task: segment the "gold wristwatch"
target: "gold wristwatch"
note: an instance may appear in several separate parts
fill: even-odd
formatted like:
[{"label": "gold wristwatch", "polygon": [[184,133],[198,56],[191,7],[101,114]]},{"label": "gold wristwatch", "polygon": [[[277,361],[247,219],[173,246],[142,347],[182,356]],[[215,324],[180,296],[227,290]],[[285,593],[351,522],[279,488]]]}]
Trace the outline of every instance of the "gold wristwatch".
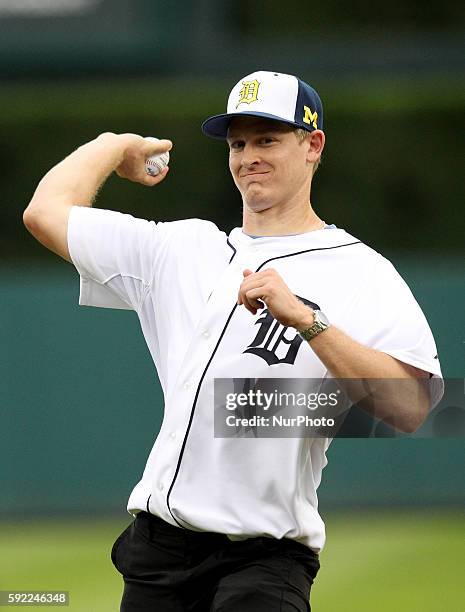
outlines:
[{"label": "gold wristwatch", "polygon": [[328,319],[321,310],[313,310],[314,316],[314,321],[312,325],[308,328],[299,332],[302,338],[309,341],[326,329],[330,326],[329,320]]}]

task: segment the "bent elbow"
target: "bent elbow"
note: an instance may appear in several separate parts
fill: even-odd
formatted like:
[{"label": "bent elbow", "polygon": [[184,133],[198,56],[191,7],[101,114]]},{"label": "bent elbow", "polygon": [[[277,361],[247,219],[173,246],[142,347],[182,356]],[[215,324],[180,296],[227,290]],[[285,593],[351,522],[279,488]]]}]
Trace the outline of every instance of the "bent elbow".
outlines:
[{"label": "bent elbow", "polygon": [[23,213],[23,222],[28,231],[40,242],[44,244],[47,239],[50,227],[50,221],[41,209],[36,205],[32,205],[30,204]]},{"label": "bent elbow", "polygon": [[397,425],[397,428],[404,433],[409,434],[413,434],[422,426],[426,419],[429,411],[427,406],[419,406],[415,412],[410,414],[403,419],[401,423]]},{"label": "bent elbow", "polygon": [[71,206],[65,205],[52,207],[44,206],[32,200],[29,205],[23,213],[23,221],[25,226],[35,239],[48,249],[57,254],[66,260],[71,262],[68,246],[67,237],[68,219]]},{"label": "bent elbow", "polygon": [[23,222],[28,231],[35,236],[39,231],[39,216],[36,209],[30,205],[23,211]]},{"label": "bent elbow", "polygon": [[407,421],[409,422],[402,423],[402,425],[397,427],[403,433],[408,434],[412,434],[416,432],[419,428],[421,425],[423,421],[419,422],[420,421]]}]

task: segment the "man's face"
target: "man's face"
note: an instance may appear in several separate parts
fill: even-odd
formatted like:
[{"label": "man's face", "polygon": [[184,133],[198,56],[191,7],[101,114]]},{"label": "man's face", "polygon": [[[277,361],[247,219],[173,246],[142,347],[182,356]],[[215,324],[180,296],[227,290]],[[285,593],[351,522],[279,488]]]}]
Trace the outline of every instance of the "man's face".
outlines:
[{"label": "man's face", "polygon": [[229,166],[234,181],[242,196],[244,205],[255,213],[283,203],[289,202],[299,193],[309,194],[311,175],[308,159],[308,143],[298,140],[292,127],[277,121],[245,116],[233,119],[229,127],[227,141],[229,145]]}]

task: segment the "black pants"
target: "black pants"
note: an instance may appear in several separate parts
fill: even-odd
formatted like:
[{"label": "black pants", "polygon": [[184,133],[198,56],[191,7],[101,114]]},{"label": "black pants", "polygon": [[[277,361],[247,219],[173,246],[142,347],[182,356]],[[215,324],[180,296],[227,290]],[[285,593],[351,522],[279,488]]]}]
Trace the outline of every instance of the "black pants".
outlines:
[{"label": "black pants", "polygon": [[319,568],[318,555],[300,543],[287,539],[277,539],[261,537],[232,542],[223,534],[187,530],[172,526],[159,518],[142,511],[116,540],[110,553],[113,563],[124,579],[124,589],[120,612],[146,611],[144,612],[310,612],[309,596],[311,586]]}]

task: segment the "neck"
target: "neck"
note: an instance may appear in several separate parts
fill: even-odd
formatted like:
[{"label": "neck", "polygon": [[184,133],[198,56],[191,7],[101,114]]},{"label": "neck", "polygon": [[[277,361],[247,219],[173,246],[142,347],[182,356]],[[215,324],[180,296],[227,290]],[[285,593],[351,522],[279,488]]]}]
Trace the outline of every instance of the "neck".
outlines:
[{"label": "neck", "polygon": [[270,236],[298,234],[321,229],[324,227],[324,223],[316,214],[313,210],[311,203],[307,201],[303,204],[296,206],[290,203],[279,206],[274,206],[258,212],[251,210],[244,202],[243,215],[243,232],[250,235],[257,236]]}]

